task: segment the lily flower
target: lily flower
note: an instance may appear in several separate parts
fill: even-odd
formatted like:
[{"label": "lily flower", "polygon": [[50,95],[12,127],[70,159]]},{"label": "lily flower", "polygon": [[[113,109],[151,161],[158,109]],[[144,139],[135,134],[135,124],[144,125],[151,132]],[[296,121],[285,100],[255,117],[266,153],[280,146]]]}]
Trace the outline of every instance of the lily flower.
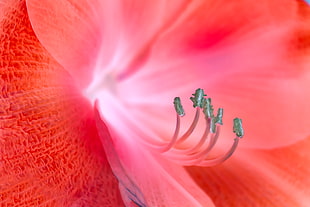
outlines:
[{"label": "lily flower", "polygon": [[310,141],[309,137],[310,113],[308,105],[310,98],[309,88],[310,22],[310,9],[306,2],[301,0],[263,0],[258,3],[250,0],[235,1],[213,0],[160,0],[156,1],[124,0],[5,0],[0,2],[0,67],[0,206],[170,206],[192,207],[197,206],[303,206],[309,205]]}]

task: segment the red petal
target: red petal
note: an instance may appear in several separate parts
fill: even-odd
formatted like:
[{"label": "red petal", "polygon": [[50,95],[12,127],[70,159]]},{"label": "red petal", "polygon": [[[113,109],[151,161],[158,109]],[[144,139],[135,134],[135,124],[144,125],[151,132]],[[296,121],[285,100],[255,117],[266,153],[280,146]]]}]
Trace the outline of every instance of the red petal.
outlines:
[{"label": "red petal", "polygon": [[310,137],[305,140],[288,147],[271,150],[259,150],[245,151],[241,152],[231,160],[220,166],[209,168],[203,168],[193,167],[187,168],[189,172],[196,181],[199,186],[211,197],[217,207],[264,206],[272,207],[285,206],[294,206],[307,207],[310,202],[310,180],[309,176],[310,170],[310,153],[309,149],[310,145]]},{"label": "red petal", "polygon": [[[147,109],[143,119],[147,120],[150,116],[157,126],[141,120],[145,128],[156,128],[162,133],[165,128],[173,129],[175,124],[171,119],[174,115],[166,112],[172,107],[171,101],[175,95],[187,98],[196,88],[204,88],[207,94],[214,98],[215,107],[225,107],[223,132],[221,139],[231,143],[234,136],[231,132],[231,120],[237,116],[244,120],[245,135],[246,139],[242,142],[241,146],[259,148],[271,148],[291,144],[309,135],[310,115],[308,104],[310,97],[308,90],[310,86],[309,60],[310,50],[310,15],[309,6],[299,1],[289,1],[264,0],[256,4],[248,0],[241,1],[201,1],[201,5],[186,13],[183,19],[160,38],[153,47],[152,54],[149,58],[149,62],[139,72],[120,84],[120,90],[121,95],[133,111],[139,108]],[[185,110],[191,111],[189,104],[185,104]],[[170,137],[167,131],[165,137]]]},{"label": "red petal", "polygon": [[151,2],[142,0],[130,0],[126,1],[118,0],[113,1],[103,0],[82,0],[78,1],[72,0],[48,0],[44,1],[38,0],[27,0],[27,7],[29,12],[32,25],[39,39],[48,50],[65,68],[71,72],[81,85],[85,86],[93,77],[94,71],[99,74],[108,69],[118,70],[139,64],[147,56],[149,44],[156,39],[160,30],[168,24],[171,24],[177,12],[186,6],[186,0],[171,1],[159,0],[155,2]]},{"label": "red petal", "polygon": [[118,183],[113,174],[107,161],[100,143],[94,123],[92,110],[90,106],[76,89],[68,75],[48,54],[36,39],[28,19],[25,3],[21,0],[2,2],[0,10],[5,12],[0,14],[1,29],[0,34],[0,88],[0,189],[0,206],[18,206],[22,207],[39,206],[108,206],[112,207],[124,205],[119,194]]},{"label": "red petal", "polygon": [[[174,2],[166,5],[164,1],[158,1],[154,4],[133,0],[128,3],[100,1],[90,2],[86,0],[77,2],[69,1],[41,1],[29,0],[28,5],[33,26],[39,38],[57,60],[67,68],[82,85],[90,80],[93,73],[99,80],[99,84],[103,85],[101,79],[107,75],[102,70],[118,74],[118,78],[128,78],[127,80],[117,84],[122,94],[125,94],[127,102],[143,103],[137,107],[152,108],[157,107],[155,114],[159,115],[163,111],[167,111],[168,105],[162,108],[157,106],[170,103],[174,96],[186,97],[198,87],[204,88],[208,94],[215,98],[215,102],[225,109],[225,120],[226,126],[223,132],[225,142],[232,142],[230,122],[236,116],[243,118],[248,139],[243,142],[244,147],[270,148],[287,145],[296,142],[309,134],[308,128],[310,111],[306,105],[310,98],[307,89],[310,83],[308,70],[309,64],[309,7],[300,1],[282,0],[265,0],[255,4],[249,0],[235,2],[219,1],[211,1]],[[171,115],[167,113],[158,118],[157,128],[172,129],[175,123],[165,124]],[[135,76],[131,76],[138,68],[144,68]],[[148,129],[153,127],[149,124],[144,124]],[[114,16],[112,11],[119,11]],[[266,138],[268,134],[272,139]]]},{"label": "red petal", "polygon": [[[101,119],[98,109],[98,103],[97,105],[96,115],[97,119],[97,125],[101,139],[106,150],[108,159],[111,165],[113,171],[120,181],[120,185],[123,197],[124,200],[128,202],[132,201],[136,203],[140,206],[164,206],[175,207],[214,206],[206,194],[204,194],[188,175],[183,167],[169,162],[159,155],[150,151],[146,148],[140,145],[138,141],[134,140],[137,135],[133,128],[131,132],[129,128],[124,127],[122,123],[117,127],[112,126],[111,130],[112,138],[106,133],[107,128]],[[119,115],[114,112],[115,117]]]}]

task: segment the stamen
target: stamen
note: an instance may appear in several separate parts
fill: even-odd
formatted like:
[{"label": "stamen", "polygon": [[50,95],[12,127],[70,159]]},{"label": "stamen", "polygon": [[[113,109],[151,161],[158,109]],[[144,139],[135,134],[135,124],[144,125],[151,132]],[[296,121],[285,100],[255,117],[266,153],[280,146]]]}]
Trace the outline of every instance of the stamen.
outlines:
[{"label": "stamen", "polygon": [[175,160],[175,161],[179,161],[184,165],[200,165],[199,163],[203,161],[208,155],[211,151],[215,145],[218,139],[220,132],[220,127],[218,124],[217,128],[216,133],[210,134],[210,140],[208,145],[206,149],[192,154],[190,154],[182,153],[182,150],[176,151],[168,155],[169,158]]},{"label": "stamen", "polygon": [[185,150],[185,153],[188,154],[194,153],[194,152],[199,150],[203,145],[206,141],[210,132],[210,119],[205,119],[206,123],[206,126],[203,134],[200,140],[195,147],[192,148],[188,150]]},{"label": "stamen", "polygon": [[190,97],[190,99],[193,103],[193,107],[196,108],[196,113],[193,121],[191,125],[187,131],[184,134],[177,142],[177,144],[179,144],[186,140],[191,134],[196,126],[198,122],[199,118],[200,110],[200,108],[203,108],[205,100],[205,98],[206,94],[205,94],[203,89],[198,88],[193,95],[193,97]]},{"label": "stamen", "polygon": [[244,135],[244,131],[242,127],[242,120],[240,118],[236,118],[232,121],[234,121],[233,130],[234,133],[236,133],[237,137],[242,138]]},{"label": "stamen", "polygon": [[216,125],[216,117],[213,117],[209,120],[211,120],[210,125],[210,131],[211,133],[215,133]]},{"label": "stamen", "polygon": [[[194,118],[190,126],[186,132],[178,139],[181,123],[181,119],[185,114],[180,98],[178,97],[175,98],[173,103],[176,111],[177,118],[176,122],[176,126],[174,134],[171,140],[167,143],[157,147],[157,151],[164,154],[167,158],[182,165],[189,166],[193,165],[200,166],[212,166],[217,165],[223,162],[229,158],[233,154],[237,147],[240,139],[244,136],[244,131],[242,127],[242,120],[239,118],[235,118],[233,121],[233,132],[237,134],[233,144],[229,150],[225,154],[213,159],[206,159],[212,150],[215,146],[219,137],[221,126],[223,123],[223,108],[219,108],[215,117],[213,113],[214,111],[213,106],[211,103],[211,98],[206,98],[203,89],[198,88],[190,99],[193,103],[193,107],[196,108],[196,113]],[[187,149],[183,149],[179,147],[179,143],[180,144],[190,137],[196,127],[199,120],[200,113],[201,109],[205,116],[205,128],[203,133],[198,142]],[[209,139],[208,145],[205,142]]]},{"label": "stamen", "polygon": [[167,151],[171,149],[173,147],[177,140],[179,134],[180,126],[180,117],[181,115],[177,113],[176,129],[175,130],[173,137],[169,143],[169,144],[163,147],[160,151],[161,153],[162,151],[162,153]]},{"label": "stamen", "polygon": [[216,126],[216,133],[212,133],[211,136],[210,141],[208,146],[205,150],[200,152],[194,156],[192,157],[195,159],[201,158],[198,160],[202,160],[208,155],[215,145],[219,137],[220,133],[220,126]]},{"label": "stamen", "polygon": [[190,97],[190,99],[193,103],[193,107],[198,107],[202,108],[203,106],[203,104],[206,94],[205,94],[203,89],[198,88],[193,95],[193,97]]},{"label": "stamen", "polygon": [[216,119],[216,123],[217,123],[221,125],[223,125],[223,120],[222,122],[223,114],[223,108],[219,108],[217,114]]},{"label": "stamen", "polygon": [[191,125],[185,133],[178,139],[177,144],[179,144],[186,140],[191,134],[194,130],[198,122],[200,114],[200,108],[196,108],[196,113]]},{"label": "stamen", "polygon": [[213,105],[211,103],[211,98],[207,98],[209,99],[204,99],[203,102],[203,113],[205,114],[206,118],[210,118],[214,117],[213,110],[214,112]]},{"label": "stamen", "polygon": [[234,139],[234,142],[231,148],[226,154],[214,159],[206,160],[202,161],[204,162],[199,163],[199,166],[208,167],[217,165],[222,163],[228,159],[233,154],[237,147],[240,139],[239,137],[238,137]]},{"label": "stamen", "polygon": [[174,101],[173,103],[176,111],[179,116],[184,116],[185,114],[183,107],[181,103],[181,101],[179,97],[175,97]]},{"label": "stamen", "polygon": [[[190,154],[188,153],[193,153],[199,149],[200,149],[207,139],[210,132],[213,133],[215,133],[215,129],[216,125],[214,124],[218,124],[223,125],[222,119],[223,115],[223,110],[224,109],[220,108],[218,110],[217,116],[215,120],[212,117],[213,121],[210,119],[212,118],[205,118],[206,122],[206,127],[204,133],[201,138],[199,142],[196,146],[191,149],[187,150],[185,150],[185,153]],[[216,136],[218,137],[220,128],[217,129],[219,130],[216,130],[217,135]],[[211,121],[212,122],[212,126],[211,123]]]}]

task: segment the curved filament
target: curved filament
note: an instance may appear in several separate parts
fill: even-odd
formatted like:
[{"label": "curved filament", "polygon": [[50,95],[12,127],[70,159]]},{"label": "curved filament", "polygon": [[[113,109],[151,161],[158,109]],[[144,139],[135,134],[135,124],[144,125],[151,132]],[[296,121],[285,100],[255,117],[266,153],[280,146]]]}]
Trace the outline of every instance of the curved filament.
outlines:
[{"label": "curved filament", "polygon": [[240,139],[241,138],[237,137],[234,140],[234,142],[232,146],[229,151],[225,154],[217,158],[208,160],[205,160],[200,163],[199,162],[199,166],[208,167],[217,165],[222,163],[228,159],[233,154],[237,147]]},{"label": "curved filament", "polygon": [[193,121],[191,125],[187,131],[177,140],[177,144],[179,144],[187,139],[191,134],[195,128],[198,122],[200,113],[200,109],[198,106],[196,109],[196,113]]},{"label": "curved filament", "polygon": [[215,145],[219,137],[220,131],[220,126],[217,126],[216,131],[216,133],[210,134],[210,140],[208,145],[206,149],[196,153],[192,154],[189,155],[189,154],[184,153],[184,150],[179,150],[175,149],[172,151],[167,152],[167,157],[175,161],[179,161],[184,165],[195,165],[199,163],[207,157],[207,156],[211,151]]},{"label": "curved filament", "polygon": [[190,149],[186,150],[185,151],[186,154],[190,154],[194,153],[194,152],[199,150],[207,140],[208,136],[210,132],[210,119],[205,119],[206,121],[206,126],[203,134],[197,145]]},{"label": "curved filament", "polygon": [[159,151],[161,152],[165,152],[169,150],[173,147],[177,140],[179,134],[180,128],[180,115],[176,114],[177,116],[176,126],[174,134],[170,142]]}]

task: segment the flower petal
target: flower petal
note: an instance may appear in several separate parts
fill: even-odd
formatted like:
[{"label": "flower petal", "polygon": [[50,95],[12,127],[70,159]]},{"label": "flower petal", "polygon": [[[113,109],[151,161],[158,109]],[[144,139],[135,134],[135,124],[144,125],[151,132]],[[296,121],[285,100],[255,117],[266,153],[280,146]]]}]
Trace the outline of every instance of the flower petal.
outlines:
[{"label": "flower petal", "polygon": [[54,1],[27,1],[27,8],[32,26],[38,38],[43,45],[49,52],[66,70],[70,71],[74,78],[78,77],[78,83],[83,86],[91,79],[92,70],[90,68],[94,66],[97,58],[97,54],[100,49],[101,39],[97,37],[102,32],[94,22],[99,14],[95,13],[86,13],[85,9],[91,10],[94,8],[101,8],[100,1],[81,1],[77,2],[71,1]]},{"label": "flower petal", "polygon": [[[173,27],[167,32],[155,43],[149,60],[140,71],[120,83],[119,90],[127,103],[138,108],[152,108],[152,114],[145,115],[145,117],[152,117],[157,124],[155,128],[164,129],[168,128],[173,129],[175,123],[167,120],[173,115],[162,111],[168,111],[174,96],[180,96],[186,99],[196,88],[203,88],[214,100],[215,105],[225,109],[224,118],[225,125],[222,132],[221,139],[228,143],[233,139],[230,124],[232,119],[237,116],[243,119],[247,139],[242,142],[243,147],[266,148],[289,145],[309,135],[310,111],[307,104],[310,100],[308,90],[310,82],[309,62],[310,48],[310,15],[309,6],[299,1],[274,1],[266,0],[253,5],[253,1],[245,0],[237,2],[217,1],[205,1],[199,6],[187,12],[177,25]],[[145,122],[144,127],[153,128]]]},{"label": "flower petal", "polygon": [[267,206],[269,207],[288,206],[308,207],[310,200],[310,192],[309,188],[310,182],[309,174],[310,156],[309,150],[310,144],[310,136],[308,138],[291,146],[270,150],[243,151],[226,163],[220,166],[209,168],[188,167],[188,171],[196,181],[199,186],[211,197],[217,207]]},{"label": "flower petal", "polygon": [[57,206],[61,207],[72,206],[124,206],[118,188],[118,183],[114,176],[106,159],[98,137],[93,117],[93,111],[90,105],[77,90],[67,72],[52,59],[37,40],[29,22],[25,2],[18,0],[0,2],[0,5],[0,36],[0,161],[0,206]]},{"label": "flower petal", "polygon": [[[99,102],[96,103],[96,112],[97,126],[104,146],[113,171],[120,181],[123,198],[129,202],[131,201],[135,203],[139,206],[167,206],[171,207],[178,206],[190,207],[199,206],[214,206],[206,194],[202,192],[187,174],[183,167],[176,165],[165,160],[159,155],[150,151],[135,140],[136,136],[140,136],[132,128],[124,123],[120,122],[118,126],[108,123],[112,138],[106,133],[106,127],[100,115],[101,107]],[[113,112],[114,116],[120,115],[118,111],[110,108]]]},{"label": "flower petal", "polygon": [[177,12],[188,5],[186,0],[181,1],[177,0],[171,1],[160,0],[153,2],[138,0],[127,0],[129,1],[116,0],[112,2],[107,0],[48,0],[44,1],[36,0],[27,0],[27,6],[33,28],[39,39],[47,49],[78,81],[78,83],[84,86],[94,77],[108,69],[118,70],[141,63],[147,54],[149,42],[154,41],[157,37],[160,30],[168,24],[171,24]]}]

